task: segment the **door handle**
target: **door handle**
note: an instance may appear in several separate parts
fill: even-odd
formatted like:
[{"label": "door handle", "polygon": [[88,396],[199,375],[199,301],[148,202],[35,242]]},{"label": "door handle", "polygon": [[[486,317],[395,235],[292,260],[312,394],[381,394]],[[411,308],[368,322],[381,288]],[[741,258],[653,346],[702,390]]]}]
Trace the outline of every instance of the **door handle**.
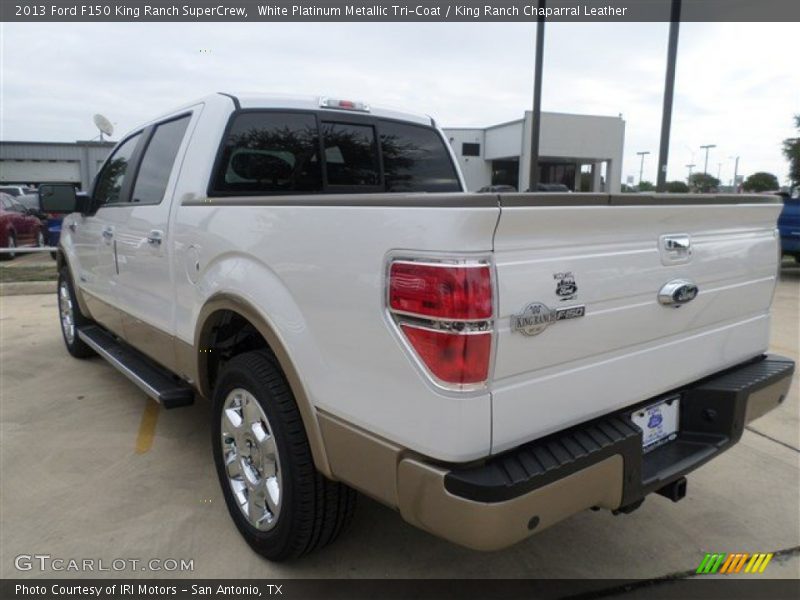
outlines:
[{"label": "door handle", "polygon": [[107,226],[107,227],[103,229],[102,234],[103,238],[109,241],[113,238],[114,232],[114,231],[113,227],[109,226]]},{"label": "door handle", "polygon": [[162,242],[163,236],[163,232],[159,230],[151,230],[149,234],[146,239],[148,244],[155,246],[160,246]]}]

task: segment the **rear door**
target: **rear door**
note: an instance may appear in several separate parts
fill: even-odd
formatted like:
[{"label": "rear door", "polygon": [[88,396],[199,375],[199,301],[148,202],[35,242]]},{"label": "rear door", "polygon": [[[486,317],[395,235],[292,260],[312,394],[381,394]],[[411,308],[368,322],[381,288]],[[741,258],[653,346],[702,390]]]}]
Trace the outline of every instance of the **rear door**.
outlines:
[{"label": "rear door", "polygon": [[172,364],[172,347],[170,339],[174,320],[174,309],[169,241],[169,228],[172,194],[177,179],[182,152],[193,113],[184,112],[147,128],[144,133],[145,138],[141,155],[125,206],[114,213],[114,224],[118,271],[116,293],[116,301],[124,316],[124,334],[128,342],[164,364]]},{"label": "rear door", "polygon": [[[778,251],[775,227],[780,205],[763,198],[688,196],[684,198],[592,195],[585,194],[529,195],[501,195],[501,215],[495,238],[499,305],[498,340],[493,386],[493,452],[499,451],[655,396],[751,358],[767,350],[770,304],[776,281]],[[687,287],[674,298],[684,303],[659,300],[659,293],[677,281],[697,287],[697,296]]]}]

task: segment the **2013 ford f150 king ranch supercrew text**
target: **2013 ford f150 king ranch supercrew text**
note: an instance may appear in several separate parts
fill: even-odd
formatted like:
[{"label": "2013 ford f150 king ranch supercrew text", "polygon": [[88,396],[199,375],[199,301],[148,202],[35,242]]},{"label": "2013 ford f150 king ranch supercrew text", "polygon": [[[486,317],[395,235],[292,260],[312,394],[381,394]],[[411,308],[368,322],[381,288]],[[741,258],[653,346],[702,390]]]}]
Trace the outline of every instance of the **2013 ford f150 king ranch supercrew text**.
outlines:
[{"label": "2013 ford f150 king ranch supercrew text", "polygon": [[253,548],[274,561],[298,556],[332,541],[352,518],[356,489],[399,511],[407,522],[465,546],[484,550],[503,548],[592,506],[629,513],[652,491],[678,500],[686,493],[685,475],[737,442],[746,424],[784,401],[795,364],[767,354],[770,311],[778,270],[777,198],[765,196],[467,193],[447,141],[431,119],[336,99],[294,99],[216,94],[169,113],[123,137],[102,168],[88,197],[77,196],[71,186],[41,186],[45,211],[66,213],[59,250],[58,298],[64,341],[76,358],[100,354],[166,408],[190,404],[197,395],[213,402],[213,454],[226,503],[236,526]]}]

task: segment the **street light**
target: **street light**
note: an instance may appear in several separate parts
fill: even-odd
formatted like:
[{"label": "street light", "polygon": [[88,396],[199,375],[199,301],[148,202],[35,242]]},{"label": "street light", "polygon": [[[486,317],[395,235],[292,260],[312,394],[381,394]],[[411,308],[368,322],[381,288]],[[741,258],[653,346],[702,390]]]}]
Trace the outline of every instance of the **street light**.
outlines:
[{"label": "street light", "polygon": [[692,173],[692,169],[697,165],[693,163],[692,163],[684,165],[688,168],[688,173],[687,180],[691,178]]},{"label": "street light", "polygon": [[635,153],[641,157],[640,167],[639,180],[639,184],[640,186],[642,182],[643,172],[643,168],[644,158],[645,156],[650,154],[650,152],[648,151],[644,151]]},{"label": "street light", "polygon": [[707,145],[701,145],[700,148],[705,150],[704,174],[707,174],[708,160],[709,153],[709,149],[714,148],[717,146],[714,144],[709,144]]},{"label": "street light", "polygon": [[[738,166],[740,158],[739,156],[735,156],[735,164],[734,171],[733,180],[732,184],[734,189],[734,193],[738,193],[738,185],[737,181],[738,175]],[[734,157],[730,156],[729,159]]]}]

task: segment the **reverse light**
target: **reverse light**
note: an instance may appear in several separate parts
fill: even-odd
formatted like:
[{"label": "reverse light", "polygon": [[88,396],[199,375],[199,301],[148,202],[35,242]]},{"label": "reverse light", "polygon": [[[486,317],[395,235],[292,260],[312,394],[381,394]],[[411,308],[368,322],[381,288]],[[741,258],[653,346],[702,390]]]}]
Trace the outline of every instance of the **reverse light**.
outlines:
[{"label": "reverse light", "polygon": [[396,260],[389,265],[387,288],[387,308],[410,349],[436,384],[450,389],[469,390],[482,387],[489,378],[493,337],[493,283],[491,266],[485,261],[440,262],[433,260]]}]

